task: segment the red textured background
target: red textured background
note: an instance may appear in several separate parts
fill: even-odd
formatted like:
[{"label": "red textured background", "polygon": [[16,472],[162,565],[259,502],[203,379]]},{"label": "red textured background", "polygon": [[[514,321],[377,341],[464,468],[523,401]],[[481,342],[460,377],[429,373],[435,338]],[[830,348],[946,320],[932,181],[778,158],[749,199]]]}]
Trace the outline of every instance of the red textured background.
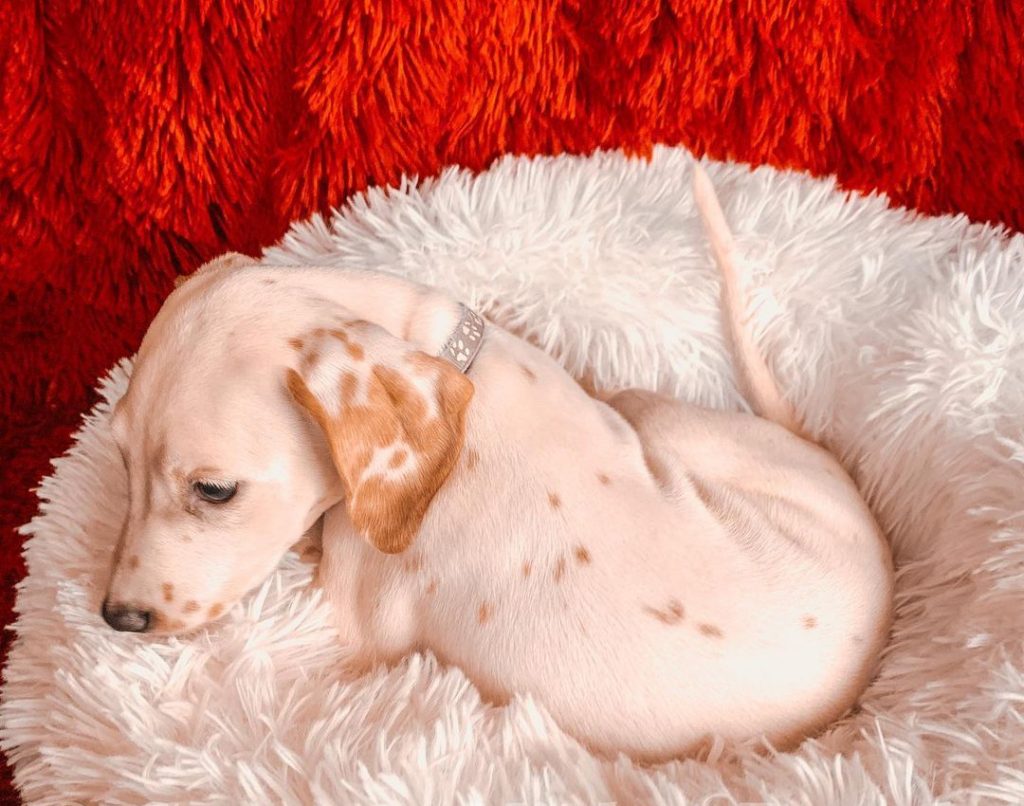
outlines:
[{"label": "red textured background", "polygon": [[23,572],[14,527],[32,517],[36,504],[29,490],[48,469],[47,459],[64,451],[97,376],[134,346],[178,274],[227,249],[253,253],[281,236],[289,221],[340,203],[366,185],[395,182],[403,173],[431,174],[450,162],[481,169],[502,152],[586,152],[600,146],[644,152],[655,142],[680,143],[718,157],[836,174],[847,188],[886,190],[895,201],[929,212],[963,211],[973,218],[1024,229],[1024,3],[958,0],[603,0],[596,2],[437,0],[135,0],[0,0],[0,578],[0,624],[10,621],[14,585]]}]

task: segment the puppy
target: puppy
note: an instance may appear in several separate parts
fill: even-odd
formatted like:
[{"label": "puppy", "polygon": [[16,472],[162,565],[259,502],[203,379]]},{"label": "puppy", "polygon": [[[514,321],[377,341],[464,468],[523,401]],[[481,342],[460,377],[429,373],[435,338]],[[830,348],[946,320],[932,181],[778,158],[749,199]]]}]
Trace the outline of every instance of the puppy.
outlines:
[{"label": "puppy", "polygon": [[708,410],[638,389],[592,398],[550,357],[435,290],[386,274],[312,267],[274,268],[232,254],[212,263],[170,295],[143,340],[128,391],[113,412],[112,429],[128,470],[130,504],[101,615],[114,629],[168,634],[189,630],[216,618],[273,570],[286,550],[323,517],[320,576],[340,633],[361,668],[426,649],[459,668],[495,703],[525,692],[543,702],[558,723],[594,751],[654,761],[685,755],[713,733],[733,740],[762,736],[778,747],[789,746],[844,714],[867,685],[888,632],[892,594],[892,564],[877,525],[850,478],[832,456],[800,435],[797,419],[780,394],[745,325],[746,282],[710,185],[698,166],[695,188],[723,279],[724,319],[747,394],[762,417]]}]

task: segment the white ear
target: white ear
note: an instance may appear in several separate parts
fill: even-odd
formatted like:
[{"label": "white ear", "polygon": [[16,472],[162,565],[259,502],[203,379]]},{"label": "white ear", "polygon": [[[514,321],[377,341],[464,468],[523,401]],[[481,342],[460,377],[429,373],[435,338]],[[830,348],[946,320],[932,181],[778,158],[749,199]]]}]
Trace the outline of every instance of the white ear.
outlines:
[{"label": "white ear", "polygon": [[223,268],[232,268],[256,264],[255,259],[243,254],[235,252],[229,252],[211,260],[197,268],[195,271],[188,275],[180,275],[174,279],[175,288],[179,287],[190,279],[202,273]]},{"label": "white ear", "polygon": [[290,341],[298,354],[297,369],[288,370],[287,385],[293,397],[323,430],[344,487],[350,520],[374,546],[385,553],[400,553],[412,543],[433,498],[457,462],[464,439],[464,416],[474,392],[473,384],[450,363],[414,349],[374,324],[355,320],[333,329],[319,329]]}]

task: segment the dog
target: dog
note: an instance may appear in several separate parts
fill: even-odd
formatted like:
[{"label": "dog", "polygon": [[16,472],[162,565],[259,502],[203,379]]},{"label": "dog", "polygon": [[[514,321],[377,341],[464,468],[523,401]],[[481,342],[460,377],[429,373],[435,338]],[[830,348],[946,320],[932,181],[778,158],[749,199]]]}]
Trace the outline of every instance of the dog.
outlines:
[{"label": "dog", "polygon": [[101,614],[115,630],[171,634],[192,630],[216,618],[270,574],[286,551],[318,523],[323,531],[318,578],[357,671],[424,649],[463,671],[492,703],[528,692],[545,705],[557,723],[594,752],[652,762],[685,756],[714,735],[737,741],[760,737],[781,750],[818,731],[848,711],[873,675],[891,623],[893,574],[891,558],[871,511],[836,458],[807,438],[753,342],[746,309],[749,286],[710,182],[695,164],[695,194],[722,278],[723,320],[746,394],[757,415],[710,410],[642,389],[589,394],[547,354],[436,290],[388,274],[317,267],[275,268],[232,253],[209,263],[169,296],[142,341],[128,390],[112,412],[111,429],[128,471],[129,505]]}]

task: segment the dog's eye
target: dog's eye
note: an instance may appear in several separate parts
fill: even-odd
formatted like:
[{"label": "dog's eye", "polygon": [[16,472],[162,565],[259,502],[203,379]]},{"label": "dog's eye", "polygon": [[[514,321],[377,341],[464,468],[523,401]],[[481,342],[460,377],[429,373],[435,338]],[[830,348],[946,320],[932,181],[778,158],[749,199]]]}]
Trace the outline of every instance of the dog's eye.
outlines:
[{"label": "dog's eye", "polygon": [[194,482],[193,487],[197,494],[203,499],[212,503],[223,503],[231,499],[237,493],[237,483],[214,482],[201,480]]}]

